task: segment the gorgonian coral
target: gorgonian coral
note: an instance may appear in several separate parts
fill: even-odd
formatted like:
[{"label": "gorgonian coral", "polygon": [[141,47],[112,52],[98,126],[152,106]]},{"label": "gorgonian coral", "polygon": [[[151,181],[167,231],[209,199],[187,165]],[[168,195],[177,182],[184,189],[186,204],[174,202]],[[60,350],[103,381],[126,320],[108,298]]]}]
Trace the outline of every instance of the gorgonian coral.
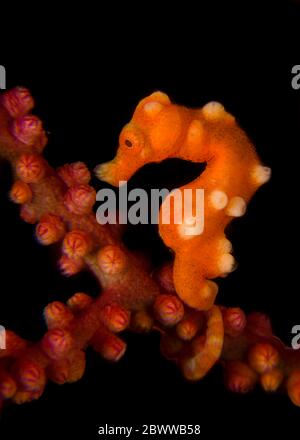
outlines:
[{"label": "gorgonian coral", "polygon": [[[132,120],[121,133],[118,154],[112,163],[99,166],[96,171],[99,177],[114,183],[122,179],[126,180],[145,163],[175,156],[194,161],[208,162],[206,171],[187,187],[201,187],[205,189],[205,232],[196,237],[187,238],[178,225],[160,225],[160,232],[165,243],[175,251],[175,261],[157,270],[149,266],[147,259],[128,251],[122,242],[118,225],[99,225],[92,210],[95,200],[95,190],[89,185],[90,173],[84,163],[78,162],[54,170],[41,155],[48,141],[41,121],[30,113],[34,103],[29,91],[20,87],[2,94],[0,106],[0,157],[10,162],[14,180],[10,193],[11,200],[21,205],[20,215],[24,221],[34,224],[37,238],[43,246],[61,242],[60,270],[69,277],[87,267],[98,280],[102,290],[96,299],[83,292],[76,292],[65,304],[56,300],[45,307],[44,315],[48,330],[38,344],[28,341],[8,330],[6,334],[6,349],[0,351],[0,404],[9,399],[17,403],[27,402],[40,397],[48,380],[61,384],[78,380],[82,377],[85,367],[85,348],[90,345],[107,360],[118,361],[126,351],[126,344],[118,333],[126,329],[139,332],[159,331],[161,335],[161,349],[163,354],[177,363],[188,380],[197,380],[204,376],[216,362],[220,361],[224,366],[226,386],[233,391],[244,392],[251,390],[258,381],[267,392],[285,388],[294,404],[300,405],[300,359],[298,353],[286,347],[273,335],[269,319],[264,314],[254,313],[246,316],[240,308],[225,308],[214,304],[217,288],[212,278],[229,273],[234,265],[230,244],[224,234],[224,228],[232,218],[244,214],[247,203],[257,188],[268,179],[270,171],[261,165],[253,147],[235,121],[219,104],[212,103],[199,110],[190,110],[173,105],[165,94],[156,92],[139,103]],[[191,226],[190,218],[183,227]]]}]

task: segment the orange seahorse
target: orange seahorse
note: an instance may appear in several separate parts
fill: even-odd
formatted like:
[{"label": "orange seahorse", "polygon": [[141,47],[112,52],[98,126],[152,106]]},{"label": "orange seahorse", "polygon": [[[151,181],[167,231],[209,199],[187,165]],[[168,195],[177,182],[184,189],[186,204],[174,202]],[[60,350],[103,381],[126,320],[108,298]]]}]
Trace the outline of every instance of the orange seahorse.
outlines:
[{"label": "orange seahorse", "polygon": [[244,132],[237,124],[234,117],[228,113],[220,103],[210,102],[200,109],[191,109],[173,104],[164,92],[155,92],[139,102],[131,121],[122,129],[119,140],[119,146],[116,157],[110,162],[99,165],[95,170],[98,178],[117,186],[121,180],[127,180],[143,165],[152,162],[159,162],[168,158],[180,158],[189,161],[207,163],[204,172],[195,180],[179,189],[183,193],[183,189],[193,189],[192,208],[195,213],[196,201],[195,189],[204,189],[204,228],[199,235],[189,235],[188,231],[195,221],[195,217],[185,217],[181,225],[175,223],[165,224],[160,220],[163,206],[170,201],[171,194],[163,201],[160,212],[159,232],[165,244],[175,252],[173,275],[175,288],[182,300],[191,307],[201,310],[208,310],[213,305],[219,286],[211,279],[229,274],[235,267],[235,261],[231,253],[232,247],[224,232],[225,228],[231,220],[244,214],[247,204],[259,186],[268,181],[271,174],[271,169],[262,165],[253,146]]}]

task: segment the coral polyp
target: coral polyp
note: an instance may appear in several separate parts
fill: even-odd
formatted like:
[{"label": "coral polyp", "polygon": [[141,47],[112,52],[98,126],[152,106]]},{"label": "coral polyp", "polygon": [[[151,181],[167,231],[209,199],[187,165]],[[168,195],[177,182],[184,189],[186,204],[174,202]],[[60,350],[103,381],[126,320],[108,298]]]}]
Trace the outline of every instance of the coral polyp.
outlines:
[{"label": "coral polyp", "polygon": [[232,391],[246,393],[259,383],[265,391],[272,392],[279,389],[286,391],[294,404],[300,406],[300,358],[298,353],[285,346],[273,334],[269,319],[261,313],[247,314],[237,307],[227,308],[216,304],[217,285],[213,278],[230,273],[235,266],[230,243],[225,236],[224,229],[231,220],[245,214],[247,204],[257,189],[270,178],[270,169],[261,164],[253,146],[230,114],[219,103],[210,103],[198,110],[192,110],[172,104],[168,96],[161,92],[156,92],[139,103],[132,120],[122,131],[117,155],[113,162],[97,166],[97,176],[114,184],[127,179],[139,168],[151,161],[159,162],[168,157],[178,157],[198,162],[208,162],[206,171],[186,188],[205,188],[205,228],[202,234],[187,238],[184,232],[193,226],[192,218],[186,218],[183,230],[174,224],[160,224],[160,233],[166,245],[174,250],[175,259],[159,268],[152,267],[147,258],[129,250],[121,240],[119,225],[98,223],[94,214],[95,190],[90,184],[91,173],[83,162],[69,163],[55,170],[41,155],[48,141],[41,120],[30,113],[35,103],[28,89],[19,87],[2,94],[0,104],[0,158],[10,163],[14,181],[8,197],[20,206],[20,215],[23,220],[35,225],[35,235],[41,245],[59,244],[61,252],[57,266],[67,277],[86,269],[99,281],[99,296],[93,297],[86,292],[75,292],[65,304],[58,300],[46,305],[43,312],[47,330],[39,342],[30,342],[10,330],[6,330],[6,348],[0,351],[0,406],[10,401],[20,404],[40,398],[49,380],[58,384],[75,382],[83,376],[85,369],[85,349],[90,346],[105,359],[111,362],[119,361],[127,349],[122,334],[123,330],[144,333],[155,331],[161,335],[161,350],[165,357],[175,362],[187,380],[200,380],[218,362],[224,366],[225,385]]}]

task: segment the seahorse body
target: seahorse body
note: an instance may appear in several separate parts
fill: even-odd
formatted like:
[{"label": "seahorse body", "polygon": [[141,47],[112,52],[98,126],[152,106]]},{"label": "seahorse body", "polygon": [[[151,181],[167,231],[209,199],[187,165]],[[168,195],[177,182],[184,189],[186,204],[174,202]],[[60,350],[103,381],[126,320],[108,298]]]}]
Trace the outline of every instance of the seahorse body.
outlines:
[{"label": "seahorse body", "polygon": [[[179,158],[195,162],[206,163],[206,169],[200,176],[190,183],[180,188],[184,199],[183,189],[204,189],[204,228],[199,235],[189,235],[188,231],[194,226],[195,220],[193,216],[183,218],[182,224],[163,224],[162,219],[162,211],[171,195],[164,200],[160,212],[159,232],[165,244],[175,252],[174,270],[173,274],[176,291],[183,301],[190,306],[202,310],[209,310],[213,304],[218,290],[217,284],[211,279],[229,274],[235,268],[235,262],[231,253],[232,248],[224,233],[225,228],[231,220],[244,214],[249,201],[257,189],[270,178],[271,169],[262,165],[253,146],[244,132],[237,124],[233,116],[226,112],[221,104],[214,102],[209,103],[200,109],[189,109],[172,103],[167,95],[161,92],[156,92],[140,101],[130,122],[123,129],[120,135],[117,155],[112,161],[98,166],[95,172],[99,178],[117,186],[120,180],[128,180],[144,163],[159,162],[168,158]],[[193,213],[196,207],[196,192],[193,190]]]}]

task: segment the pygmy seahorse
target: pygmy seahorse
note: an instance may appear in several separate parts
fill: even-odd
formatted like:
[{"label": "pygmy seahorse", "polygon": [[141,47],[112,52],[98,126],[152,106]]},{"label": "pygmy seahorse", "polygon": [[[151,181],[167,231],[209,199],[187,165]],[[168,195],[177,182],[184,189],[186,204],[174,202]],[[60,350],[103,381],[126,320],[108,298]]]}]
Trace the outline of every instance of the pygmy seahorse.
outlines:
[{"label": "pygmy seahorse", "polygon": [[198,235],[192,235],[188,232],[195,222],[195,216],[185,216],[181,225],[174,222],[166,224],[160,220],[165,203],[170,203],[171,194],[163,201],[160,211],[159,232],[165,244],[175,252],[173,275],[175,288],[178,294],[187,305],[200,310],[209,310],[213,304],[219,287],[212,279],[221,276],[225,276],[235,268],[235,262],[230,241],[226,238],[224,230],[231,220],[244,214],[249,201],[257,189],[270,178],[271,169],[261,164],[254,147],[244,132],[237,124],[234,117],[226,111],[220,103],[210,102],[200,109],[192,109],[173,104],[164,92],[155,92],[139,102],[131,120],[121,131],[116,157],[110,162],[99,165],[96,169],[97,178],[118,186],[119,181],[126,181],[142,166],[151,162],[159,162],[168,158],[179,158],[194,162],[207,163],[204,172],[195,180],[179,189],[184,198],[184,189],[192,189],[192,213],[196,208],[196,189],[204,189],[204,226]]}]

